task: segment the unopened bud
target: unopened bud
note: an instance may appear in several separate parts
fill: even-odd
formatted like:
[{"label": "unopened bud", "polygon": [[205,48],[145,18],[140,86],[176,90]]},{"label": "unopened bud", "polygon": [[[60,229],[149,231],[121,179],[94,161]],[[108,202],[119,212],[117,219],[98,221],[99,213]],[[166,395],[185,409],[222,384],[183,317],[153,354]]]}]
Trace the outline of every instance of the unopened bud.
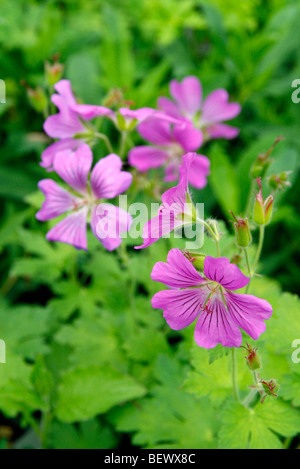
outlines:
[{"label": "unopened bud", "polygon": [[263,397],[261,402],[263,403],[266,397],[269,396],[276,398],[278,397],[278,391],[280,387],[276,380],[272,379],[268,381],[260,380],[259,383],[261,391],[260,392]]},{"label": "unopened bud", "polygon": [[251,244],[252,240],[251,231],[250,232],[249,222],[248,218],[244,219],[238,219],[231,211],[231,213],[235,220],[236,220],[234,224],[236,237],[236,242],[237,246],[242,248],[246,248]]},{"label": "unopened bud", "polygon": [[231,259],[231,263],[237,265],[239,265],[241,262],[243,258],[241,255],[242,254],[235,254]]},{"label": "unopened bud", "polygon": [[50,62],[46,62],[45,65],[45,75],[47,84],[52,87],[53,86],[59,81],[60,81],[63,75],[64,69],[64,65],[57,62],[54,62],[52,65]]},{"label": "unopened bud", "polygon": [[256,179],[259,178],[264,178],[268,169],[272,163],[273,161],[270,157],[271,154],[278,143],[283,139],[282,137],[278,137],[268,151],[263,154],[260,154],[254,163],[251,169],[251,174],[252,178]]},{"label": "unopened bud", "polygon": [[46,94],[42,88],[39,87],[35,89],[28,89],[28,97],[31,104],[36,111],[42,113],[47,109],[48,103],[47,95]]},{"label": "unopened bud", "polygon": [[253,218],[254,222],[258,225],[266,225],[271,221],[273,210],[274,199],[272,195],[270,195],[265,201],[263,198],[262,194],[261,179],[259,178],[258,177],[257,181],[259,185],[259,192],[256,196],[256,200],[255,201]]},{"label": "unopened bud", "polygon": [[283,190],[286,188],[291,186],[291,184],[289,180],[288,181],[288,177],[291,172],[290,171],[286,171],[279,174],[280,175],[273,174],[269,179],[269,184],[272,189],[277,190]]},{"label": "unopened bud", "polygon": [[247,352],[247,356],[245,356],[246,361],[248,366],[251,371],[253,371],[257,370],[261,368],[261,361],[260,357],[257,352],[257,349],[252,347],[250,344],[246,344],[247,346],[248,347],[244,347]]},{"label": "unopened bud", "polygon": [[187,253],[188,258],[192,264],[193,264],[196,269],[203,272],[204,267],[204,263],[206,256],[205,254],[199,253]]}]

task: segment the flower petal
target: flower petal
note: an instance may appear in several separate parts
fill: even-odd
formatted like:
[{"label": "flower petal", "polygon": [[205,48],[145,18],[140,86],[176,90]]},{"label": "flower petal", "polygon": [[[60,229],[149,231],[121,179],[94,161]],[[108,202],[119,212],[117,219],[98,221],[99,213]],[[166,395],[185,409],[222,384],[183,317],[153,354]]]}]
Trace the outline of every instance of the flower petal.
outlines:
[{"label": "flower petal", "polygon": [[41,221],[46,221],[55,218],[64,213],[75,208],[82,203],[82,199],[78,198],[71,194],[67,191],[60,187],[56,182],[51,179],[45,179],[40,181],[38,185],[39,189],[43,192],[45,196],[45,200],[40,211],[36,213],[36,218]]},{"label": "flower petal", "polygon": [[104,247],[109,251],[111,251],[115,249],[122,243],[121,234],[129,231],[132,219],[128,212],[114,205],[103,203],[98,205],[94,208],[92,213],[91,228],[96,238],[100,240]]},{"label": "flower petal", "polygon": [[222,301],[223,300],[215,299],[211,308],[211,312],[208,312],[206,308],[201,314],[197,322],[195,329],[195,340],[198,345],[207,349],[213,348],[219,343],[226,347],[240,347],[242,343],[242,335],[240,330],[231,317]]},{"label": "flower petal", "polygon": [[87,232],[86,234],[88,208],[84,207],[76,212],[69,215],[52,228],[47,234],[46,238],[50,241],[55,241],[64,243],[72,245],[76,248],[79,249],[87,250]]},{"label": "flower petal", "polygon": [[175,288],[183,288],[195,286],[202,284],[205,280],[199,273],[192,264],[179,249],[173,249],[168,252],[167,263],[163,262],[157,262],[154,267],[151,274],[151,279],[165,284],[166,285]]},{"label": "flower petal", "polygon": [[93,156],[92,152],[90,148],[87,144],[82,144],[75,152],[71,152],[67,150],[63,152],[57,154],[54,160],[54,169],[60,177],[76,191],[85,193],[87,188],[87,183],[88,175],[90,171],[92,164]]},{"label": "flower petal", "polygon": [[53,165],[54,159],[57,153],[67,150],[72,151],[82,144],[82,141],[78,139],[66,138],[68,139],[63,139],[55,142],[45,149],[41,156],[42,160],[43,161],[39,164],[43,167],[49,170],[53,170]]},{"label": "flower petal", "polygon": [[220,122],[232,119],[238,115],[241,111],[241,106],[237,103],[228,103],[229,96],[226,90],[222,89],[218,89],[211,93],[206,99],[203,105],[202,116],[202,122],[209,124],[220,123]]},{"label": "flower petal", "polygon": [[202,101],[202,87],[200,82],[197,77],[192,76],[187,77],[180,83],[175,80],[172,81],[170,85],[170,90],[171,94],[176,101],[182,111],[190,116],[192,116],[200,110]]},{"label": "flower petal", "polygon": [[111,154],[106,157],[101,159],[94,167],[91,174],[91,187],[94,194],[97,198],[102,199],[100,198],[110,199],[115,197],[126,191],[131,184],[132,180],[132,176],[129,172],[121,171],[122,165],[122,161],[120,157],[114,154]]},{"label": "flower petal", "polygon": [[219,283],[225,288],[229,290],[236,290],[240,289],[244,287],[249,283],[250,279],[243,274],[240,270],[235,264],[231,264],[229,259],[224,257],[219,258],[215,258],[207,256],[204,262],[204,273],[207,278],[211,280]]},{"label": "flower petal", "polygon": [[203,135],[201,131],[193,128],[193,126],[189,124],[185,126],[174,126],[174,137],[176,141],[181,145],[185,152],[189,152],[194,151],[199,149],[203,142]]},{"label": "flower petal", "polygon": [[172,163],[168,165],[165,169],[165,174],[164,181],[166,182],[170,182],[177,181],[179,176],[179,164],[176,162],[172,162]]},{"label": "flower petal", "polygon": [[76,100],[72,91],[71,81],[63,79],[54,85],[54,89],[64,98],[65,103],[69,106],[76,104]]},{"label": "flower petal", "polygon": [[166,290],[156,293],[153,297],[151,302],[153,308],[159,309],[163,309],[163,315],[170,327],[174,330],[180,330],[192,324],[199,315],[203,304],[205,300],[203,293],[199,287],[194,289],[174,290]]},{"label": "flower petal", "polygon": [[207,129],[206,130],[206,131],[209,135],[211,139],[217,139],[221,138],[230,139],[228,140],[233,139],[237,137],[240,131],[238,128],[224,124],[216,124],[205,128]]},{"label": "flower petal", "polygon": [[178,107],[173,101],[168,98],[164,97],[159,97],[157,103],[159,109],[160,109],[167,114],[173,117],[178,119],[182,118],[182,116]]},{"label": "flower petal", "polygon": [[158,216],[154,217],[145,224],[143,230],[143,237],[144,243],[140,246],[135,246],[135,249],[142,249],[148,247],[162,237],[172,232],[176,228],[182,225],[182,221],[176,220],[176,214],[172,208],[166,208],[160,212]]},{"label": "flower petal", "polygon": [[172,138],[171,127],[170,123],[160,119],[150,118],[138,126],[138,131],[143,138],[151,143],[158,145],[164,146],[172,144]]},{"label": "flower petal", "polygon": [[77,103],[73,95],[70,82],[67,80],[62,80],[55,85],[55,90],[60,94],[54,94],[51,99],[59,110],[59,113],[47,118],[44,124],[44,130],[51,138],[61,138],[63,139],[72,137],[76,134],[84,131],[85,129],[81,123],[77,115],[77,114],[69,108]]},{"label": "flower petal", "polygon": [[195,153],[188,153],[183,156],[183,162],[179,169],[180,173],[178,185],[177,186],[166,191],[162,196],[162,202],[170,207],[170,206],[177,207],[179,213],[184,210],[184,206],[186,202],[186,195],[188,188],[188,178],[190,167],[196,155]]},{"label": "flower petal", "polygon": [[71,138],[77,134],[84,132],[85,128],[83,126],[80,122],[76,114],[71,111],[66,110],[52,116],[48,117],[44,124],[44,130],[47,135],[53,138],[60,138],[62,139]]},{"label": "flower petal", "polygon": [[177,124],[181,123],[175,118],[166,114],[163,112],[155,110],[155,109],[145,107],[136,110],[132,110],[127,108],[120,108],[119,111],[122,116],[126,119],[130,121],[130,120],[135,119],[141,123],[143,122],[151,117],[153,117],[157,119],[161,119],[168,122]]},{"label": "flower petal", "polygon": [[130,151],[128,156],[128,160],[130,165],[136,168],[140,171],[143,172],[147,171],[152,168],[157,168],[161,166],[166,162],[168,158],[168,154],[164,151],[158,148],[151,146],[137,146]]},{"label": "flower petal", "polygon": [[70,106],[71,110],[75,112],[80,115],[81,118],[88,121],[100,116],[104,116],[111,117],[116,113],[107,107],[94,105],[78,104],[77,103]]},{"label": "flower petal", "polygon": [[270,318],[272,315],[273,310],[271,305],[266,300],[258,298],[252,295],[238,294],[228,292],[226,296],[227,307],[232,318],[236,324],[255,340],[257,340],[262,333],[266,330],[266,325],[264,321]]},{"label": "flower petal", "polygon": [[191,165],[188,177],[190,185],[198,189],[201,189],[205,187],[207,183],[207,178],[210,173],[210,160],[206,156],[202,155],[196,155]]}]

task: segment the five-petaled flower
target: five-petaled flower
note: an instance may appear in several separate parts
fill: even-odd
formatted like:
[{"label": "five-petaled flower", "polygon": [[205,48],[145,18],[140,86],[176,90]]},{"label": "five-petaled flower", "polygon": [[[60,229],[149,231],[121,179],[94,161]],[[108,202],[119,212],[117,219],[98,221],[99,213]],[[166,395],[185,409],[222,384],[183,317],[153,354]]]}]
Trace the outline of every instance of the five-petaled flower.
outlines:
[{"label": "five-petaled flower", "polygon": [[185,226],[191,226],[197,222],[197,212],[195,207],[192,202],[188,186],[190,169],[196,157],[197,157],[195,153],[187,153],[183,158],[183,162],[179,169],[180,173],[178,185],[165,191],[161,197],[162,203],[157,216],[151,219],[144,225],[143,234],[143,244],[140,246],[136,246],[135,249],[140,249],[148,247],[163,236],[167,235],[176,229]]},{"label": "five-petaled flower", "polygon": [[61,80],[54,86],[56,93],[52,95],[51,99],[54,104],[58,108],[59,112],[47,118],[44,124],[44,129],[47,135],[58,140],[52,144],[43,152],[41,166],[51,170],[53,167],[53,162],[55,157],[58,153],[67,149],[71,150],[75,150],[83,143],[90,143],[94,140],[96,129],[93,129],[89,121],[101,116],[106,117],[112,120],[117,127],[122,116],[124,130],[132,127],[146,120],[151,116],[155,115],[157,119],[161,119],[175,123],[179,123],[177,119],[162,112],[151,108],[142,108],[133,110],[123,107],[116,112],[104,106],[84,104],[78,104],[74,96],[71,85],[70,80]]},{"label": "five-petaled flower", "polygon": [[223,257],[219,258],[206,257],[204,263],[204,276],[201,275],[179,249],[172,249],[168,255],[167,263],[159,262],[154,266],[151,277],[155,281],[161,282],[170,287],[171,289],[158,292],[152,299],[152,307],[164,310],[164,317],[171,328],[175,330],[180,330],[190,325],[198,318],[195,329],[195,341],[199,346],[209,349],[214,347],[219,343],[226,347],[240,347],[242,343],[242,334],[240,328],[256,341],[266,328],[265,321],[272,316],[272,307],[267,301],[248,294],[238,294],[232,292],[244,287],[249,283],[249,279],[240,270],[236,265],[230,263],[229,259]]},{"label": "five-petaled flower", "polygon": [[122,242],[120,235],[128,231],[132,220],[130,215],[124,210],[103,200],[112,199],[126,191],[132,183],[132,175],[125,171],[121,171],[122,162],[119,156],[111,154],[97,162],[92,171],[89,178],[93,157],[90,147],[86,144],[82,144],[75,152],[67,151],[57,154],[53,163],[55,172],[70,186],[70,192],[64,189],[51,179],[45,179],[39,182],[38,186],[45,196],[45,200],[40,211],[36,215],[38,220],[45,221],[55,218],[67,212],[71,212],[47,233],[47,240],[52,241],[58,241],[72,245],[79,249],[87,250],[87,225],[89,214],[92,232],[101,242],[106,249],[111,251],[117,248]]},{"label": "five-petaled flower", "polygon": [[190,76],[183,79],[181,83],[175,80],[171,81],[170,86],[170,92],[175,102],[165,97],[158,98],[158,107],[166,113],[175,118],[181,118],[192,122],[195,128],[202,130],[205,139],[213,139],[222,138],[231,139],[236,137],[240,130],[236,128],[223,123],[232,119],[241,113],[241,107],[237,102],[230,103],[228,92],[224,89],[218,89],[214,91],[203,101],[202,92],[202,85],[198,78]]},{"label": "five-petaled flower", "polygon": [[[165,167],[165,176],[164,180],[168,182],[177,180],[179,175],[179,167],[182,162],[182,158],[185,153],[198,150],[203,141],[203,137],[202,132],[196,129],[188,122],[186,126],[178,125],[173,126],[170,122],[152,117],[139,125],[138,130],[140,134],[145,140],[149,141],[152,145],[143,145],[134,147],[128,154],[129,163],[140,171],[145,172],[152,168]],[[193,162],[189,175],[189,183],[196,188],[202,189],[207,184],[207,177],[210,171],[210,162],[208,158],[202,155],[196,155]]]}]

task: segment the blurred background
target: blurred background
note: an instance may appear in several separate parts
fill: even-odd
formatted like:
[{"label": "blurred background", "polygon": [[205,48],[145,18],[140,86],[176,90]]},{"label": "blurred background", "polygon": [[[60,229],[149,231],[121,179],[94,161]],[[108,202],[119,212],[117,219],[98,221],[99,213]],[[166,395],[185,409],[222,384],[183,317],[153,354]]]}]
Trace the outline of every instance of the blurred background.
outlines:
[{"label": "blurred background", "polygon": [[[75,93],[86,103],[101,104],[113,88],[121,89],[126,99],[133,101],[137,107],[147,106],[155,107],[157,96],[167,95],[170,79],[181,79],[188,75],[196,75],[202,82],[205,95],[217,88],[227,88],[232,100],[242,104],[242,113],[235,121],[241,131],[237,140],[208,143],[201,152],[211,158],[213,174],[206,189],[199,194],[199,200],[204,201],[207,213],[217,217],[228,216],[228,209],[242,214],[250,184],[249,172],[254,159],[269,148],[279,135],[285,138],[273,152],[274,163],[269,174],[291,171],[292,188],[277,195],[276,208],[273,221],[267,232],[263,257],[265,274],[279,282],[284,290],[299,293],[300,261],[300,227],[299,210],[300,186],[298,181],[300,141],[299,134],[300,105],[292,102],[292,81],[300,77],[300,6],[297,0],[145,0],[0,0],[0,78],[6,82],[6,104],[0,104],[1,159],[0,164],[0,194],[1,202],[0,253],[1,257],[0,280],[1,305],[0,314],[0,338],[6,334],[16,345],[11,361],[15,364],[0,377],[0,386],[9,386],[9,391],[0,394],[4,416],[0,434],[14,432],[14,438],[23,433],[18,428],[27,425],[31,414],[40,408],[32,396],[24,402],[18,397],[26,391],[12,380],[19,375],[29,376],[37,355],[49,353],[53,333],[57,334],[57,325],[48,322],[48,314],[67,324],[74,313],[74,301],[86,306],[85,318],[93,307],[91,298],[103,285],[100,280],[87,301],[84,292],[74,300],[65,280],[75,275],[73,269],[87,261],[80,256],[74,261],[72,247],[54,248],[44,241],[45,227],[34,218],[40,199],[36,192],[38,180],[47,176],[39,165],[41,153],[49,142],[43,132],[43,115],[39,112],[35,94],[41,88],[48,97],[51,91],[45,84],[45,62],[51,62],[56,54],[65,68],[64,77],[71,80]],[[72,343],[67,341],[68,331],[64,329],[51,352],[48,364],[55,363],[53,374],[62,367]],[[90,276],[100,267],[95,258],[87,264],[84,286],[89,285]],[[108,447],[118,443],[110,429],[103,427],[102,436]],[[57,434],[76,439],[69,427],[56,427]],[[121,293],[112,287],[109,301],[111,309],[120,301],[112,296]],[[89,429],[80,429],[94,435],[98,429],[92,425]],[[16,321],[22,325],[22,333],[15,330]],[[101,264],[109,262],[107,257],[100,257]],[[44,367],[35,365],[36,374]],[[110,265],[114,277],[119,276]],[[76,344],[76,333],[72,339]]]}]

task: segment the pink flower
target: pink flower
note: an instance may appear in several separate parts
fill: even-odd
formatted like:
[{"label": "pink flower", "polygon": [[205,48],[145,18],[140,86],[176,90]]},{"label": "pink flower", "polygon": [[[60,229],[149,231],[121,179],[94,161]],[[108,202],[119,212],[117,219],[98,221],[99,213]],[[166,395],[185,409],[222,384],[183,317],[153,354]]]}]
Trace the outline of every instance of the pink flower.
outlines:
[{"label": "pink flower", "polygon": [[188,186],[189,172],[190,168],[194,161],[196,154],[194,153],[187,153],[183,158],[183,164],[179,167],[180,175],[178,185],[166,191],[162,196],[162,204],[159,210],[159,214],[146,223],[143,230],[143,245],[134,247],[137,249],[141,249],[149,246],[155,242],[161,237],[170,233],[177,228],[187,225],[193,225],[196,221],[196,217],[195,208],[191,202]]},{"label": "pink flower", "polygon": [[[51,99],[58,109],[58,113],[47,118],[44,124],[44,129],[47,135],[55,139],[61,139],[51,145],[43,152],[41,166],[51,170],[52,168],[54,159],[57,153],[65,149],[76,150],[82,143],[86,143],[93,138],[93,130],[87,123],[96,117],[103,116],[110,118],[118,127],[118,120],[117,113],[106,107],[102,106],[83,104],[78,104],[73,94],[70,81],[66,80],[60,80],[54,87],[57,93],[53,94]],[[178,120],[159,111],[149,108],[143,108],[136,110],[132,110],[125,108],[121,108],[117,111],[124,119],[126,128],[148,119],[151,115],[155,115],[159,119],[164,119],[171,122],[178,122]]]},{"label": "pink flower", "polygon": [[[132,149],[129,154],[129,163],[140,171],[145,172],[152,168],[157,168],[161,166],[166,166],[165,177],[165,182],[176,181],[179,175],[179,167],[182,161],[183,155],[188,152],[197,150],[201,146],[203,139],[202,132],[193,128],[191,124],[184,126],[176,125],[173,129],[170,122],[151,117],[146,121],[139,125],[138,130],[142,137],[152,143],[152,146],[138,146]],[[210,162],[207,157],[198,154],[194,159],[191,170],[189,174],[189,181],[192,186],[201,189],[206,185],[208,176],[210,169]]]},{"label": "pink flower", "polygon": [[78,249],[87,249],[87,224],[89,212],[91,214],[91,228],[93,233],[101,242],[106,249],[110,251],[116,249],[122,242],[120,235],[129,230],[132,219],[126,211],[102,200],[105,199],[112,199],[126,191],[132,182],[132,174],[121,170],[122,162],[118,155],[111,154],[97,162],[90,175],[90,183],[88,183],[89,175],[91,169],[93,156],[90,147],[83,143],[75,152],[67,151],[58,153],[54,160],[54,169],[64,182],[69,185],[72,192],[64,189],[51,179],[41,180],[38,186],[45,196],[45,200],[40,211],[36,214],[36,218],[41,221],[46,221],[57,217],[65,213],[70,212],[67,216],[50,230],[46,236],[49,241],[57,241],[73,245]]},{"label": "pink flower", "polygon": [[54,87],[58,94],[53,94],[51,99],[58,109],[58,113],[47,118],[44,124],[44,129],[47,135],[55,139],[60,139],[48,147],[42,154],[42,161],[41,166],[53,171],[53,162],[57,154],[65,150],[76,150],[81,144],[85,142],[84,135],[91,135],[91,130],[86,127],[84,123],[98,116],[104,116],[111,117],[114,113],[110,109],[102,106],[86,105],[78,105],[73,94],[70,81],[66,80],[60,80]]},{"label": "pink flower", "polygon": [[202,130],[206,138],[214,139],[219,138],[233,139],[240,133],[238,129],[223,123],[236,117],[241,111],[241,106],[237,103],[230,103],[227,91],[223,89],[218,89],[213,92],[203,101],[201,82],[195,76],[188,76],[180,83],[175,80],[171,81],[170,88],[170,92],[175,102],[165,97],[160,97],[158,101],[158,107],[166,113],[178,119],[182,118],[192,122],[195,128]]},{"label": "pink flower", "polygon": [[264,321],[270,318],[272,314],[272,307],[267,301],[251,295],[233,293],[233,291],[243,288],[249,283],[249,279],[240,270],[236,265],[230,263],[228,258],[214,258],[207,256],[204,262],[204,276],[203,278],[195,268],[179,249],[172,249],[168,255],[167,263],[159,262],[154,266],[151,276],[152,280],[162,282],[172,289],[158,292],[152,299],[152,306],[159,309],[163,309],[163,314],[169,326],[174,330],[180,330],[190,325],[198,318],[195,329],[195,340],[199,346],[209,349],[214,347],[219,343],[226,347],[240,347],[242,343],[242,329],[255,340],[267,329]]}]

